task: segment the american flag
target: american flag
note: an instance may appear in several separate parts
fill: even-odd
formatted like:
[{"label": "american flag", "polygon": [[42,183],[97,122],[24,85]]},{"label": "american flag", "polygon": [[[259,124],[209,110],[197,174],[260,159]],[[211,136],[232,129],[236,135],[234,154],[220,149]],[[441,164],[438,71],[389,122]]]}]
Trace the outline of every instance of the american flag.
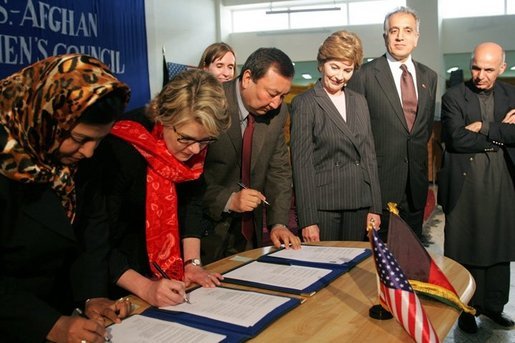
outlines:
[{"label": "american flag", "polygon": [[377,234],[376,230],[371,230],[371,243],[378,275],[380,280],[379,285],[379,298],[383,307],[389,310],[392,314],[416,342],[421,343],[438,343],[439,339],[417,296],[411,286],[397,262]]},{"label": "american flag", "polygon": [[196,67],[172,62],[167,62],[163,46],[163,87],[178,74],[186,70],[193,69],[197,68]]}]

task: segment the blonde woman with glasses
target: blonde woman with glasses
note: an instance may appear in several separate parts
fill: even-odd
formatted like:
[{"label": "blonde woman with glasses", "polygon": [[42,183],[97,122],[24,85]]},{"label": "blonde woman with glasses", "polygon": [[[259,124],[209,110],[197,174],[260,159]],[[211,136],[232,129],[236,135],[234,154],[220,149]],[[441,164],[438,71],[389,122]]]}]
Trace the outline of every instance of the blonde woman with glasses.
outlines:
[{"label": "blonde woman with glasses", "polygon": [[110,259],[111,275],[116,285],[113,296],[123,296],[129,291],[156,307],[179,304],[186,300],[185,289],[190,283],[196,283],[210,288],[220,284],[221,275],[208,273],[202,267],[200,260],[200,232],[182,232],[179,227],[179,211],[176,184],[197,179],[202,175],[207,146],[215,140],[228,127],[230,120],[227,114],[227,105],[222,86],[211,73],[199,70],[187,70],[171,80],[144,110],[127,114],[125,119],[116,123],[104,145],[99,150],[98,165],[103,167],[104,190],[107,196],[111,222],[111,239],[112,251]]}]

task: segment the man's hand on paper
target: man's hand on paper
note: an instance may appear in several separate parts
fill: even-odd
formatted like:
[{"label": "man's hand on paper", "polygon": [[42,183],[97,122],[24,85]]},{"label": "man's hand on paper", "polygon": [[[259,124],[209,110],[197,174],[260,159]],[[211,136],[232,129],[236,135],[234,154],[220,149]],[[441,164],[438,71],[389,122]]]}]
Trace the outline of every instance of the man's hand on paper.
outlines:
[{"label": "man's hand on paper", "polygon": [[286,249],[292,248],[292,249],[296,250],[301,248],[301,243],[300,239],[291,232],[287,227],[283,225],[278,224],[274,225],[271,231],[270,236],[272,242],[276,248],[280,248],[283,243]]}]

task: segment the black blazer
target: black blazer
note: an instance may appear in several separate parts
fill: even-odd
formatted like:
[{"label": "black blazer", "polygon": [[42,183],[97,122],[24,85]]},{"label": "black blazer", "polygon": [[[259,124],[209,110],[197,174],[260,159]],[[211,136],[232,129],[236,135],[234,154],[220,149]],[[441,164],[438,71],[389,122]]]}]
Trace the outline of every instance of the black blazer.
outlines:
[{"label": "black blazer", "polygon": [[292,105],[291,149],[296,201],[300,228],[318,223],[317,210],[349,210],[370,207],[370,212],[381,213],[381,201],[375,153],[367,104],[363,96],[351,90],[345,90],[347,121],[344,120],[318,80],[315,87],[294,98]]},{"label": "black blazer", "polygon": [[502,148],[506,151],[507,163],[513,172],[513,163],[515,156],[515,125],[501,123],[508,111],[515,108],[515,87],[502,81],[497,81],[494,86],[494,122],[489,122],[488,135],[475,133],[465,129],[468,124],[478,121],[482,121],[481,116],[479,99],[473,91],[474,85],[469,81],[450,88],[444,95],[442,99],[442,140],[445,145],[445,149],[442,168],[439,172],[438,180],[439,184],[438,195],[438,201],[442,206],[445,213],[449,213],[455,206],[461,192],[464,180],[470,168],[470,160],[477,153],[488,151],[495,151]]},{"label": "black blazer", "polygon": [[89,298],[107,296],[107,255],[108,251],[107,240],[108,231],[106,214],[102,198],[92,181],[83,180],[84,173],[79,173],[77,185],[77,206],[76,224],[71,225],[59,200],[55,193],[48,185],[24,184],[9,179],[0,174],[0,336],[3,340],[11,342],[43,342],[49,331],[61,315],[70,315],[74,307]]},{"label": "black blazer", "polygon": [[437,80],[437,74],[432,70],[423,64],[413,61],[416,71],[418,98],[418,107],[415,122],[411,132],[408,131],[401,103],[386,56],[386,54],[370,62],[365,64],[354,74],[349,83],[348,87],[364,95],[368,104],[375,143],[383,207],[389,202],[400,203],[405,193],[408,184],[414,206],[418,209],[423,209],[427,198],[428,180],[428,157],[427,144],[431,134],[434,120]]}]

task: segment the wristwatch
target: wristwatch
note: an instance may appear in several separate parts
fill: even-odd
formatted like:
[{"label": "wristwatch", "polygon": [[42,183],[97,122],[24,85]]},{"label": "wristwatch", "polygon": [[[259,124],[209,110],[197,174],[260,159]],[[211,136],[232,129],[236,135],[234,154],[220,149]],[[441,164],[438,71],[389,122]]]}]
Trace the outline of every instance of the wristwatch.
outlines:
[{"label": "wristwatch", "polygon": [[195,266],[202,266],[202,263],[200,259],[198,258],[195,258],[187,260],[184,262],[184,267],[188,265],[189,264],[191,264]]}]

